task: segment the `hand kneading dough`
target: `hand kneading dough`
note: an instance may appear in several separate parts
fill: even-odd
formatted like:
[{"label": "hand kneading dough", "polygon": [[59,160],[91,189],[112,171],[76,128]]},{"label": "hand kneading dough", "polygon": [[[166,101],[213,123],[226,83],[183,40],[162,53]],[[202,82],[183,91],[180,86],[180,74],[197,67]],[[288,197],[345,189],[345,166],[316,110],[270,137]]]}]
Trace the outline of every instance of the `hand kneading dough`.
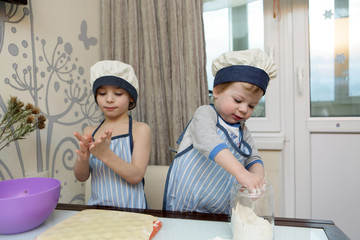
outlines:
[{"label": "hand kneading dough", "polygon": [[41,234],[35,240],[61,240],[65,239],[78,240],[84,239],[89,240],[95,239],[93,240],[109,239],[114,240],[118,239],[145,240],[149,240],[161,227],[161,222],[155,217],[150,215],[137,213],[118,211],[109,210],[87,209],[80,212],[59,223]]}]

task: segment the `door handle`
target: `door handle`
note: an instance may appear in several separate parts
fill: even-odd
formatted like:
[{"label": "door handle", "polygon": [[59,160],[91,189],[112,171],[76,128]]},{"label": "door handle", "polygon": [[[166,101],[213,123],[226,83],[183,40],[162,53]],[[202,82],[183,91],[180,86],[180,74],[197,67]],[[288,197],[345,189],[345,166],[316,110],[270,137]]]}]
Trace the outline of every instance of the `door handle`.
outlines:
[{"label": "door handle", "polygon": [[303,87],[304,83],[304,70],[299,68],[297,70],[297,79],[298,91],[299,95],[302,95],[304,86]]}]

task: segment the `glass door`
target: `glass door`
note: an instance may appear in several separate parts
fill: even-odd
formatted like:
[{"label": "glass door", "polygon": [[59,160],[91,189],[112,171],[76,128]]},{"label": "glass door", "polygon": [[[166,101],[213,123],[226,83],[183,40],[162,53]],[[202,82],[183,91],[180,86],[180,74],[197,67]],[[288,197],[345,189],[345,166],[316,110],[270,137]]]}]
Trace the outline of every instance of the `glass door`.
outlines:
[{"label": "glass door", "polygon": [[310,71],[310,109],[311,117],[360,117],[360,34],[358,30],[360,19],[360,1],[344,0],[319,0],[315,1],[309,1]]},{"label": "glass door", "polygon": [[360,0],[293,0],[292,6],[293,34],[293,47],[294,113],[294,154],[295,216],[301,218],[311,218],[332,219],[352,240],[360,237],[356,228],[356,220],[360,212],[359,208],[354,209],[353,205],[357,205],[360,199],[360,193],[351,189],[360,189],[360,180],[357,176],[360,165],[360,149],[356,145],[360,140],[360,51],[358,26],[360,13]]}]

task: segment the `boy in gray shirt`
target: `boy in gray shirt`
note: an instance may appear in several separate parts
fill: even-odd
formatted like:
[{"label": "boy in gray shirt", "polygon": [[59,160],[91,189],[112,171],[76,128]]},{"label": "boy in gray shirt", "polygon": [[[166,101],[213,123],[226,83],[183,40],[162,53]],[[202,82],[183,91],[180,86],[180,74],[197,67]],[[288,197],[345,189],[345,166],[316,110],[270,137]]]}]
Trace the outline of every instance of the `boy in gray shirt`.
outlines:
[{"label": "boy in gray shirt", "polygon": [[215,76],[213,93],[214,99],[214,105],[207,105],[199,107],[196,111],[193,118],[184,131],[179,140],[180,144],[178,151],[169,169],[164,194],[163,210],[180,211],[190,211],[210,213],[223,213],[228,214],[230,210],[230,188],[236,182],[249,188],[261,190],[264,184],[264,172],[263,163],[245,122],[252,114],[253,110],[265,93],[269,80],[276,77],[276,67],[272,60],[260,49],[237,51],[225,53],[213,61],[212,68],[213,75]]}]

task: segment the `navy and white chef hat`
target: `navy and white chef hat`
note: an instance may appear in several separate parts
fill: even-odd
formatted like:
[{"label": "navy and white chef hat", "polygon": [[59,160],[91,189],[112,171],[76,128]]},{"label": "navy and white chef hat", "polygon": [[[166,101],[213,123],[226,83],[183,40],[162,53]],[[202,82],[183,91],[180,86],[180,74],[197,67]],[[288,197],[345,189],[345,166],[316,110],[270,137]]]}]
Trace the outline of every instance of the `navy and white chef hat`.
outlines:
[{"label": "navy and white chef hat", "polygon": [[99,61],[93,65],[90,69],[90,83],[93,89],[94,96],[96,102],[96,92],[99,87],[103,85],[109,85],[116,86],[123,89],[127,91],[134,101],[134,104],[130,104],[129,110],[135,108],[138,95],[138,91],[139,87],[138,81],[133,69],[132,66],[119,61],[113,60],[102,60],[104,61]]},{"label": "navy and white chef hat", "polygon": [[269,80],[276,78],[277,73],[277,69],[275,64],[271,58],[261,49],[249,49],[251,50],[233,51],[224,53],[217,58],[213,60],[212,65],[212,73],[215,78],[213,87],[221,83],[232,82],[247,82],[255,85],[261,88],[265,94],[267,86],[268,86]]}]

